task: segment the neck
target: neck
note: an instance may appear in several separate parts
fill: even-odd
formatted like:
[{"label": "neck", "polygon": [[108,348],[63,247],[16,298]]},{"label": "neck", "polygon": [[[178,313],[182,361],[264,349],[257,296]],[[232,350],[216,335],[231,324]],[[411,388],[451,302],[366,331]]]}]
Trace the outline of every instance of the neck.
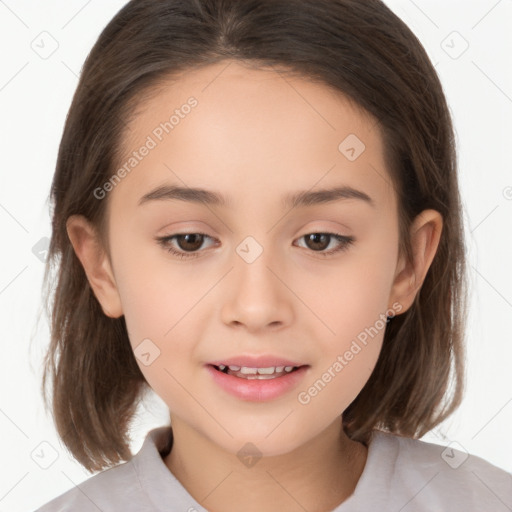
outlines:
[{"label": "neck", "polygon": [[255,464],[244,466],[237,455],[226,451],[178,418],[170,415],[174,439],[171,451],[164,459],[165,464],[195,500],[211,512],[233,512],[241,510],[248,512],[258,512],[262,510],[286,512],[331,512],[352,494],[363,471],[367,456],[367,448],[361,443],[350,440],[343,430],[341,416],[326,429],[306,444],[286,454],[260,458]]}]

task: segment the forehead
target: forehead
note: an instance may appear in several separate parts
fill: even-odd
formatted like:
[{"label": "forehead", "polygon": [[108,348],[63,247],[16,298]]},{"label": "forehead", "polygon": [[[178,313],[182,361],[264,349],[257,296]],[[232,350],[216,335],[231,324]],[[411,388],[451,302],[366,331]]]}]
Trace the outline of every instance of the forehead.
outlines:
[{"label": "forehead", "polygon": [[187,71],[161,84],[139,103],[122,144],[120,167],[145,145],[152,148],[133,167],[114,192],[135,203],[148,190],[164,183],[223,191],[229,199],[237,195],[247,201],[265,198],[271,201],[275,190],[276,203],[286,193],[301,190],[346,185],[365,190],[378,203],[392,198],[391,181],[385,168],[382,142],[377,120],[353,104],[342,93],[325,85],[275,69],[253,69],[234,61],[224,61],[214,65]]}]

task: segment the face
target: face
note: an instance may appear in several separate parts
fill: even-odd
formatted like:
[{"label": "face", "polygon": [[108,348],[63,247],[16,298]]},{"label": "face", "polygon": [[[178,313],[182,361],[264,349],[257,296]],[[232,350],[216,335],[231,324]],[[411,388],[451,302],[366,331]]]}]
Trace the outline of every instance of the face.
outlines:
[{"label": "face", "polygon": [[[235,62],[223,63],[187,73],[142,105],[124,142],[120,178],[103,188],[108,202],[108,231],[112,270],[133,349],[146,380],[175,416],[216,444],[235,454],[249,440],[266,456],[287,453],[321,433],[338,418],[366,384],[379,356],[387,317],[401,311],[392,293],[398,263],[398,224],[396,196],[384,163],[382,141],[374,120],[351,107],[345,97],[323,85],[281,75],[274,71],[251,70]],[[235,392],[220,385],[227,377],[208,365],[240,356],[262,356],[297,363],[301,372],[267,380],[244,380]],[[325,201],[293,204],[286,200],[301,192],[309,193],[348,186],[357,192]],[[162,190],[171,186],[204,189],[224,198],[224,202],[183,200]],[[278,379],[287,379],[288,385],[276,384]],[[161,191],[141,199],[156,189]]]}]

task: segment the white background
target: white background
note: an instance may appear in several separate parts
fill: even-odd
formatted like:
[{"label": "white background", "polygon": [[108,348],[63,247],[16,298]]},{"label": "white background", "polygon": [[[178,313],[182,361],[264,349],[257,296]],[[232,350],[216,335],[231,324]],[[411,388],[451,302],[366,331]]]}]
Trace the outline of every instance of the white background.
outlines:
[{"label": "white background", "polygon": [[[44,413],[40,392],[41,362],[49,340],[48,323],[43,313],[40,323],[43,264],[31,249],[43,238],[51,236],[47,199],[65,118],[84,59],[109,19],[127,2],[120,0],[16,1],[0,0],[0,31],[1,53],[0,78],[0,227],[2,238],[0,257],[1,393],[0,408],[1,448],[0,511],[31,511],[91,476],[69,454],[59,440],[50,418]],[[510,150],[512,143],[512,0],[447,1],[419,0],[386,0],[387,5],[410,26],[425,47],[440,76],[454,118],[459,154],[459,162],[470,269],[472,298],[468,329],[468,367],[467,394],[461,407],[446,423],[422,439],[444,445],[457,441],[455,445],[512,473],[512,379],[511,375],[512,345],[510,326],[512,318],[512,172]],[[140,411],[131,451],[137,453],[148,430],[168,422],[165,405],[155,394]],[[44,44],[46,49],[58,44],[56,51],[44,60],[33,48]],[[58,458],[47,470],[35,462],[53,454]],[[463,37],[470,47],[455,59],[463,48]]]}]

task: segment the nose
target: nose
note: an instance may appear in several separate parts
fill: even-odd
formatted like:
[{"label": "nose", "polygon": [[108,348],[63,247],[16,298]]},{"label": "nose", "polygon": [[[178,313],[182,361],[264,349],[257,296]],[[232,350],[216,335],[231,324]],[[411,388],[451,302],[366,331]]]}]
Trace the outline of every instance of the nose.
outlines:
[{"label": "nose", "polygon": [[236,253],[233,259],[234,266],[223,286],[221,294],[221,313],[222,321],[227,325],[239,328],[245,327],[249,332],[255,332],[271,328],[275,329],[290,325],[293,319],[294,311],[294,295],[289,286],[290,274],[283,270],[283,265],[272,259],[271,251],[264,249],[254,261],[241,257]]}]

